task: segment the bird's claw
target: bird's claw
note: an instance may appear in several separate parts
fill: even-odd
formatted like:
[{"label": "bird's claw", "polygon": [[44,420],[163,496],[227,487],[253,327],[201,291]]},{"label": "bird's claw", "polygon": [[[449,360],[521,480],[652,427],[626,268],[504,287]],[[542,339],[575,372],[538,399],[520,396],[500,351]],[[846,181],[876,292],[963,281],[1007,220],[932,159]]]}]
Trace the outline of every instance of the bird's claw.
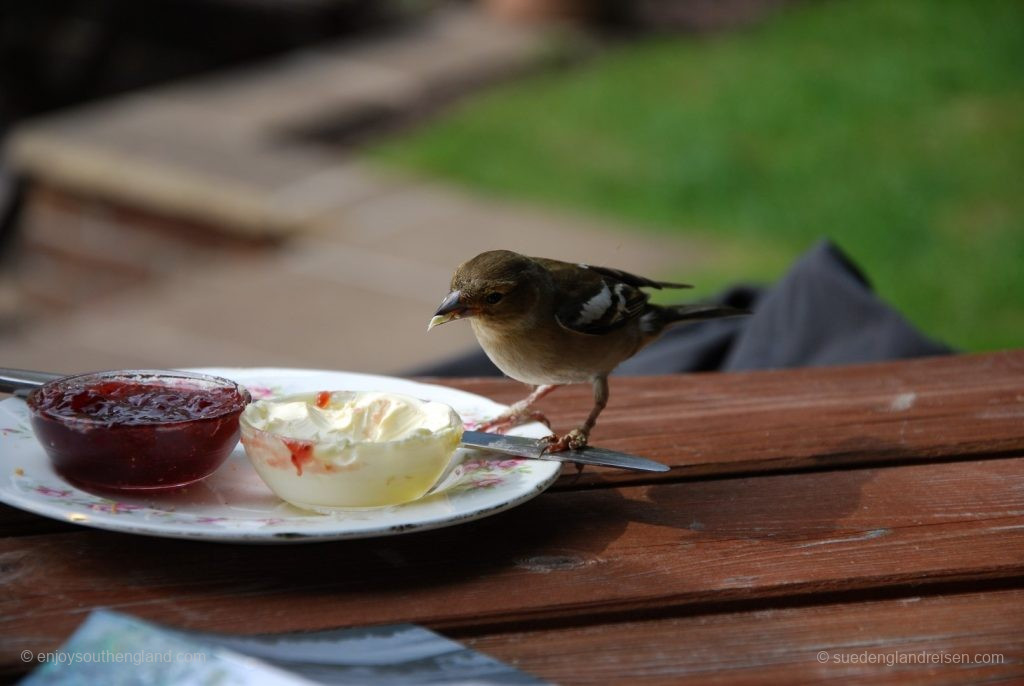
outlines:
[{"label": "bird's claw", "polygon": [[588,442],[588,434],[580,429],[575,429],[560,437],[553,435],[546,438],[548,445],[544,452],[551,453],[562,452],[568,450],[578,450],[584,448]]},{"label": "bird's claw", "polygon": [[[560,437],[553,435],[541,440],[546,440],[548,444],[543,453],[554,453],[563,452],[567,450],[577,450],[587,446],[588,434],[580,429],[576,429]],[[583,464],[575,462],[576,474],[575,478],[572,483],[575,483],[579,478],[584,468]]]},{"label": "bird's claw", "polygon": [[503,414],[482,424],[478,428],[479,431],[502,434],[518,426],[532,421],[536,421],[542,423],[549,429],[551,428],[550,422],[545,415],[538,411],[525,411],[508,414]]}]

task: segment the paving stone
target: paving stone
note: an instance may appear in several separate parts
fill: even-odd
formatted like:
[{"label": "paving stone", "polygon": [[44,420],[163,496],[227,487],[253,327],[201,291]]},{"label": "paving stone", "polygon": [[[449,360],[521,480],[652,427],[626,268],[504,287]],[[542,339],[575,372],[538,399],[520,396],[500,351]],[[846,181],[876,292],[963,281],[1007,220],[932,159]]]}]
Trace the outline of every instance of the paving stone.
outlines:
[{"label": "paving stone", "polygon": [[[245,70],[140,93],[30,123],[18,132],[6,154],[16,165],[52,191],[32,198],[25,240],[37,253],[23,253],[23,265],[74,296],[61,314],[0,331],[0,357],[6,366],[71,371],[122,367],[231,366],[296,366],[395,374],[475,347],[469,325],[455,324],[426,333],[426,323],[446,291],[456,264],[486,249],[507,248],[530,254],[608,265],[654,276],[679,268],[700,246],[580,218],[480,198],[452,188],[372,169],[339,148],[299,141],[301,131],[319,118],[354,116],[369,106],[406,107],[464,80],[519,67],[535,57],[538,35],[501,29],[458,11],[416,31],[380,40],[320,48]],[[85,268],[103,259],[141,274],[140,284],[122,280],[115,267],[101,277]],[[57,253],[68,253],[66,265],[54,260]]]},{"label": "paving stone", "polygon": [[54,193],[33,193],[22,219],[22,234],[32,250],[58,253],[85,263],[101,263],[156,275],[167,275],[190,264],[216,259],[218,243],[212,241],[196,240],[209,235],[187,230],[179,224],[164,226],[143,222],[138,216],[125,215],[104,203],[93,200],[61,197]]},{"label": "paving stone", "polygon": [[[366,201],[363,215],[349,217],[341,230],[307,236],[272,251],[213,260],[138,291],[133,291],[0,342],[0,354],[10,366],[89,369],[112,364],[162,366],[230,365],[249,366],[297,366],[391,373],[413,368],[475,347],[469,326],[455,324],[426,333],[426,322],[445,293],[454,265],[487,247],[513,247],[529,253],[608,264],[654,275],[683,259],[685,245],[676,242],[639,240],[628,234],[586,229],[559,216],[526,212],[432,187],[400,193],[405,202]],[[505,224],[532,227],[510,240],[503,228]],[[398,228],[386,236],[371,219]],[[67,341],[68,348],[55,347],[52,341]],[[389,215],[398,207],[405,220]]]},{"label": "paving stone", "polygon": [[529,65],[541,49],[537,31],[494,21],[484,14],[451,12],[441,20],[427,26],[416,35],[368,45],[351,56],[372,65],[390,67],[426,89],[437,89],[451,83],[484,75],[513,71]]},{"label": "paving stone", "polygon": [[[471,11],[444,12],[415,30],[369,40],[306,50],[251,67],[126,96],[29,122],[13,131],[5,155],[14,169],[46,182],[247,235],[277,236],[300,232],[361,193],[364,185],[351,179],[342,155],[329,145],[312,145],[312,130],[327,124],[338,126],[412,109],[454,84],[479,82],[503,70],[514,70],[539,59],[541,34],[498,27]],[[321,191],[338,182],[336,195]]]},{"label": "paving stone", "polygon": [[424,84],[394,68],[365,61],[347,48],[341,52],[320,51],[299,53],[281,58],[271,64],[206,79],[162,93],[163,99],[180,107],[191,116],[218,121],[223,126],[232,121],[222,114],[231,112],[242,132],[264,135],[276,130],[282,133],[305,122],[332,112],[342,116],[349,109],[357,111],[371,107],[390,108],[401,107],[422,96]]},{"label": "paving stone", "polygon": [[[466,348],[473,342],[467,326],[427,334],[426,325],[439,298],[417,299],[384,294],[371,288],[309,276],[290,268],[283,257],[274,259],[238,260],[153,287],[135,291],[9,337],[0,341],[0,354],[8,366],[94,368],[102,363],[160,366],[231,365],[252,366],[295,366],[385,372],[395,372]],[[66,341],[67,348],[48,343],[40,349],[39,342]]]},{"label": "paving stone", "polygon": [[448,273],[460,262],[484,250],[504,249],[570,261],[584,261],[655,274],[677,269],[704,253],[696,242],[644,233],[633,227],[627,227],[485,199],[446,186],[420,183],[369,197],[348,207],[315,235],[316,239],[346,246],[357,245],[434,265]]},{"label": "paving stone", "polygon": [[[31,250],[19,267],[21,277],[18,282],[19,296],[39,310],[60,311],[83,306],[145,283],[147,275],[139,269],[103,262],[84,262],[78,259],[69,259],[63,255],[39,250]],[[33,312],[22,312],[27,316],[32,316]]]}]

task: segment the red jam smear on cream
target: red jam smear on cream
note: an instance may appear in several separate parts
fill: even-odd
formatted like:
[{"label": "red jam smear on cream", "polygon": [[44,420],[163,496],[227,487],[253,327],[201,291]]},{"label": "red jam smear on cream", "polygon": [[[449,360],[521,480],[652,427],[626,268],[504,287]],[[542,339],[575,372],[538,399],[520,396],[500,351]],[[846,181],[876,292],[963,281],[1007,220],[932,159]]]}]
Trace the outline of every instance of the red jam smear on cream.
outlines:
[{"label": "red jam smear on cream", "polygon": [[313,457],[312,453],[314,444],[284,439],[284,443],[290,452],[291,456],[291,461],[295,468],[298,476],[302,476],[303,472],[303,465],[312,461]]}]

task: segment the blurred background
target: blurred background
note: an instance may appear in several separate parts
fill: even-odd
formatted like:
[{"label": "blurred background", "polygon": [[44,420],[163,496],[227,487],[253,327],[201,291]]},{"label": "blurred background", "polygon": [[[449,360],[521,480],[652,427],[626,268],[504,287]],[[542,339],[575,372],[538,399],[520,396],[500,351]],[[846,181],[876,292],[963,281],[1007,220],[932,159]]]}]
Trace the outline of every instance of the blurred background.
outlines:
[{"label": "blurred background", "polygon": [[292,366],[398,373],[474,348],[468,325],[425,329],[456,265],[484,249],[498,248],[610,266],[696,284],[695,299],[735,283],[771,283],[819,237],[830,237],[862,267],[878,293],[930,336],[967,351],[1019,347],[1024,339],[1024,4],[1016,0],[466,0],[147,0],[50,0],[0,5],[0,363],[6,366],[64,371],[145,366]]}]

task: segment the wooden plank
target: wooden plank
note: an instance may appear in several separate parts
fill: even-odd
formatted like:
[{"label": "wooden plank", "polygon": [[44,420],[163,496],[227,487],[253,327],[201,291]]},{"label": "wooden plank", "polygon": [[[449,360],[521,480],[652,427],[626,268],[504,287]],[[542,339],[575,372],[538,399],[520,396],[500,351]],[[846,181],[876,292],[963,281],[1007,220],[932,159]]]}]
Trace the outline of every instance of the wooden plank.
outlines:
[{"label": "wooden plank", "polygon": [[[870,365],[722,374],[705,374],[612,378],[611,399],[592,436],[595,445],[651,457],[674,466],[662,479],[723,474],[972,457],[1024,451],[1024,350],[997,353],[941,357]],[[539,405],[559,430],[565,431],[583,419],[592,405],[589,386],[573,386],[557,390]],[[501,379],[432,380],[509,403],[523,396],[524,385]],[[598,482],[624,483],[637,480],[638,475],[614,470],[588,469],[578,483],[583,487]]]},{"label": "wooden plank", "polygon": [[814,683],[873,684],[937,683],[966,684],[1024,680],[1024,589],[925,597],[913,596],[888,600],[739,612],[533,631],[501,633],[465,640],[467,645],[557,684],[810,684]]},{"label": "wooden plank", "polygon": [[[705,374],[613,379],[613,398],[593,437],[597,445],[658,458],[674,466],[670,473],[657,475],[588,468],[579,478],[570,466],[556,488],[582,488],[604,483],[622,484],[746,472],[937,459],[968,458],[1024,451],[1024,351],[954,356],[882,364],[733,374]],[[560,389],[541,405],[559,428],[569,427],[589,410],[589,389],[577,386]],[[430,381],[474,392],[505,403],[520,399],[524,386],[508,380],[486,379],[434,379]],[[0,526],[9,516],[0,508]]]},{"label": "wooden plank", "polygon": [[543,622],[554,619],[580,621],[613,613],[654,613],[718,603],[920,584],[1005,578],[1024,575],[1024,458],[801,474],[550,493],[507,513],[449,529],[383,539],[291,547],[229,546],[138,537],[95,531],[0,540],[0,664],[15,662],[21,649],[49,649],[63,640],[91,607],[107,606],[173,625],[230,632],[281,631],[411,621],[443,629]]},{"label": "wooden plank", "polygon": [[0,504],[0,538],[15,536],[25,536],[59,532],[80,532],[85,530],[81,527],[67,522],[43,517],[5,505]]}]

